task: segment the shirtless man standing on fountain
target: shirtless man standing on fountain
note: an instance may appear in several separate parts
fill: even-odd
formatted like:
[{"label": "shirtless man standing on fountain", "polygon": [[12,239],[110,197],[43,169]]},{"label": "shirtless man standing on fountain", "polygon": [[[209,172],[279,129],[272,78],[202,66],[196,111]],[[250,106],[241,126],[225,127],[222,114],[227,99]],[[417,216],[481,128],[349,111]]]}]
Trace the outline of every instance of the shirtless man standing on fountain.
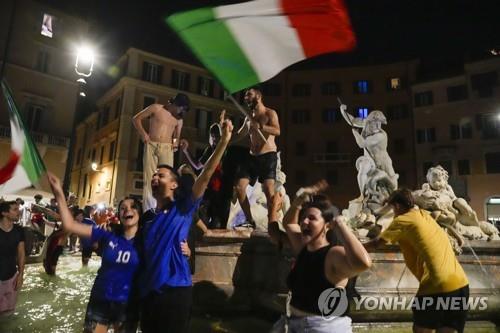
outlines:
[{"label": "shirtless man standing on fountain", "polygon": [[238,199],[246,218],[246,225],[255,227],[250,208],[250,204],[246,194],[246,189],[249,184],[254,185],[257,179],[262,183],[263,192],[265,193],[268,205],[268,217],[270,214],[271,202],[275,192],[275,184],[277,163],[278,159],[277,154],[277,147],[275,141],[275,137],[280,135],[280,127],[277,112],[265,106],[262,101],[262,92],[257,88],[249,88],[245,94],[245,101],[251,111],[250,116],[246,118],[244,123],[238,132],[235,141],[249,134],[250,144],[250,159],[241,163],[238,169],[237,176],[236,188]]},{"label": "shirtless man standing on fountain", "polygon": [[[156,170],[158,165],[168,165],[173,167],[174,161],[174,150],[176,150],[179,140],[183,123],[183,114],[188,111],[190,102],[189,98],[186,94],[179,93],[174,98],[170,99],[167,105],[153,104],[136,114],[133,118],[133,123],[144,143],[143,166],[143,177],[144,181],[143,194],[143,206],[144,212],[157,206],[153,197],[150,183],[153,175]],[[144,129],[142,122],[144,118],[149,118],[149,133]]]}]

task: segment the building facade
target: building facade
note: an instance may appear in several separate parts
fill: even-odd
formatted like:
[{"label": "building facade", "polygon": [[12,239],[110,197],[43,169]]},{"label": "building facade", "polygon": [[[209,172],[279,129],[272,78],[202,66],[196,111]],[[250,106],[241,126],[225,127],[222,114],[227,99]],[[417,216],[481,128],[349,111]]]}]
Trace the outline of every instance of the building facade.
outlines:
[{"label": "building facade", "polygon": [[[27,129],[29,129],[47,168],[62,179],[64,175],[73,120],[75,114],[78,88],[76,81],[77,76],[74,70],[76,53],[75,48],[85,37],[88,31],[88,23],[84,20],[50,8],[38,3],[26,0],[17,1],[5,70],[5,79],[11,88],[16,102]],[[0,99],[0,166],[5,163],[11,151],[9,114],[3,95]],[[0,57],[4,56],[7,40],[7,28],[11,18],[13,0],[0,4],[0,21],[5,28],[0,36]],[[2,65],[5,59],[0,58]]]},{"label": "building facade", "polygon": [[[114,67],[117,74],[117,81],[97,102],[98,111],[93,113],[77,126],[75,145],[75,157],[71,172],[71,191],[77,194],[80,205],[103,203],[107,205],[116,206],[119,200],[126,196],[141,196],[143,187],[143,144],[131,121],[134,115],[153,103],[167,104],[169,99],[179,92],[187,93],[191,101],[190,111],[185,115],[182,134],[190,143],[190,150],[193,156],[199,156],[208,143],[208,130],[211,123],[217,121],[220,111],[225,109],[237,126],[241,124],[241,119],[234,105],[225,100],[226,94],[205,69],[136,49],[130,48],[118,61]],[[92,169],[92,163],[96,163],[97,168]],[[181,158],[178,151],[176,159]]]},{"label": "building facade", "polygon": [[300,187],[323,178],[330,183],[334,202],[341,208],[347,208],[349,200],[356,198],[360,195],[356,177],[355,160],[364,153],[355,142],[351,127],[340,114],[338,97],[347,107],[352,116],[365,118],[371,110],[382,110],[389,124],[382,126],[389,136],[388,151],[392,158],[395,171],[399,174],[399,185],[413,187],[416,183],[416,177],[412,136],[408,134],[413,132],[413,122],[411,108],[411,83],[415,81],[417,61],[383,64],[383,65],[315,70],[288,70],[263,85],[265,104],[278,111],[282,130],[279,140],[282,153],[282,164],[287,177],[287,190],[293,193]]},{"label": "building facade", "polygon": [[425,175],[429,167],[439,164],[448,171],[451,184],[457,196],[466,198],[477,213],[480,220],[500,221],[500,89],[498,77],[500,73],[500,61],[497,57],[464,65],[464,72],[460,75],[416,84],[412,86],[415,122],[416,164],[419,185],[425,182]]}]

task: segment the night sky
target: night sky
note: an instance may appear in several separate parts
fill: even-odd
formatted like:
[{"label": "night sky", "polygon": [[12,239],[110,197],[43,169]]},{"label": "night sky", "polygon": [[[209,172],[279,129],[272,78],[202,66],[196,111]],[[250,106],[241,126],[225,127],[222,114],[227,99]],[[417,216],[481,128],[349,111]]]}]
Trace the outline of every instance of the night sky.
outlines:
[{"label": "night sky", "polygon": [[[430,71],[437,70],[451,73],[460,69],[465,61],[487,55],[490,48],[500,49],[500,1],[466,0],[445,1],[357,0],[347,0],[347,4],[358,41],[358,46],[356,50],[347,54],[337,55],[325,55],[299,63],[293,68],[303,68],[352,65],[389,62],[419,57]],[[93,39],[100,56],[102,64],[111,63],[131,45],[138,48],[196,64],[196,60],[164,22],[164,18],[175,12],[206,6],[234,3],[243,1],[171,0],[158,1],[146,0],[139,1],[91,0],[84,3],[78,0],[42,0],[42,2],[71,13],[76,13],[93,22]]]}]

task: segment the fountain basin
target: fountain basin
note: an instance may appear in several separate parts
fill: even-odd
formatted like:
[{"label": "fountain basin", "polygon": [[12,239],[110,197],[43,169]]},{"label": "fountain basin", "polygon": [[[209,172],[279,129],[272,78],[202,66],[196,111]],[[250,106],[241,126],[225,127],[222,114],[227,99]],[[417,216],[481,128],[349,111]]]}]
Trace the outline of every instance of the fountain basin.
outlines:
[{"label": "fountain basin", "polygon": [[[285,282],[292,263],[292,255],[279,249],[271,243],[267,234],[263,232],[220,230],[202,238],[196,245],[194,281],[195,285],[195,309],[202,311],[232,312],[249,310],[275,314],[283,313],[286,296],[288,291]],[[359,297],[350,301],[350,316],[357,322],[398,322],[411,321],[412,313],[407,304],[417,292],[418,282],[407,268],[397,246],[387,246],[372,253],[373,266],[350,282],[351,295],[357,292]],[[463,253],[458,258],[464,269],[469,280],[471,300],[477,305],[469,310],[469,320],[477,320],[498,321],[500,310],[500,241],[470,241],[475,256],[470,248],[465,247]],[[391,298],[395,302],[400,302],[398,306],[386,305]],[[400,305],[405,300],[406,304]]]}]

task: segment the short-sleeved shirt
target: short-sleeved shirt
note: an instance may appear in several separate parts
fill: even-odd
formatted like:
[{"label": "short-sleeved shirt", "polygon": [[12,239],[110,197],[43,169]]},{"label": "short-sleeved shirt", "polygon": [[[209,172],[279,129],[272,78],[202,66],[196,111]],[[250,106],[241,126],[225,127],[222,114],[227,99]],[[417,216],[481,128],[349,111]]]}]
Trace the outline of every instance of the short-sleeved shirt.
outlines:
[{"label": "short-sleeved shirt", "polygon": [[161,292],[163,287],[184,287],[192,285],[191,272],[188,259],[182,253],[180,243],[187,240],[194,213],[199,206],[201,199],[193,200],[191,192],[182,199],[176,200],[168,211],[162,211],[152,214],[152,210],[146,212],[148,219],[143,218],[142,235],[143,251],[143,269],[140,279],[140,294],[142,298],[153,291]]},{"label": "short-sleeved shirt", "polygon": [[134,243],[134,239],[127,240],[125,237],[94,226],[92,229],[92,234],[90,239],[92,243],[97,242],[101,243],[103,249],[101,266],[98,271],[92,290],[91,297],[98,300],[121,302],[126,302],[131,294],[132,286],[139,264],[139,256]]},{"label": "short-sleeved shirt", "polygon": [[[82,247],[82,248],[87,249],[91,248],[93,243],[92,242],[90,238],[82,237],[80,237],[80,243]],[[84,218],[82,222],[84,224],[92,226],[96,226],[96,225],[95,221],[89,218]]]},{"label": "short-sleeved shirt", "polygon": [[17,254],[18,244],[25,241],[24,231],[22,227],[18,225],[13,225],[13,228],[8,232],[3,231],[5,230],[0,229],[0,281],[4,281],[8,280],[13,277],[17,270]]},{"label": "short-sleeved shirt", "polygon": [[468,285],[468,280],[463,269],[454,254],[452,246],[446,233],[430,215],[429,213],[423,210],[412,209],[404,214],[397,216],[389,226],[381,235],[382,238],[390,243],[399,243],[402,252],[407,266],[419,281],[420,285],[417,295],[429,295],[453,291]]}]

